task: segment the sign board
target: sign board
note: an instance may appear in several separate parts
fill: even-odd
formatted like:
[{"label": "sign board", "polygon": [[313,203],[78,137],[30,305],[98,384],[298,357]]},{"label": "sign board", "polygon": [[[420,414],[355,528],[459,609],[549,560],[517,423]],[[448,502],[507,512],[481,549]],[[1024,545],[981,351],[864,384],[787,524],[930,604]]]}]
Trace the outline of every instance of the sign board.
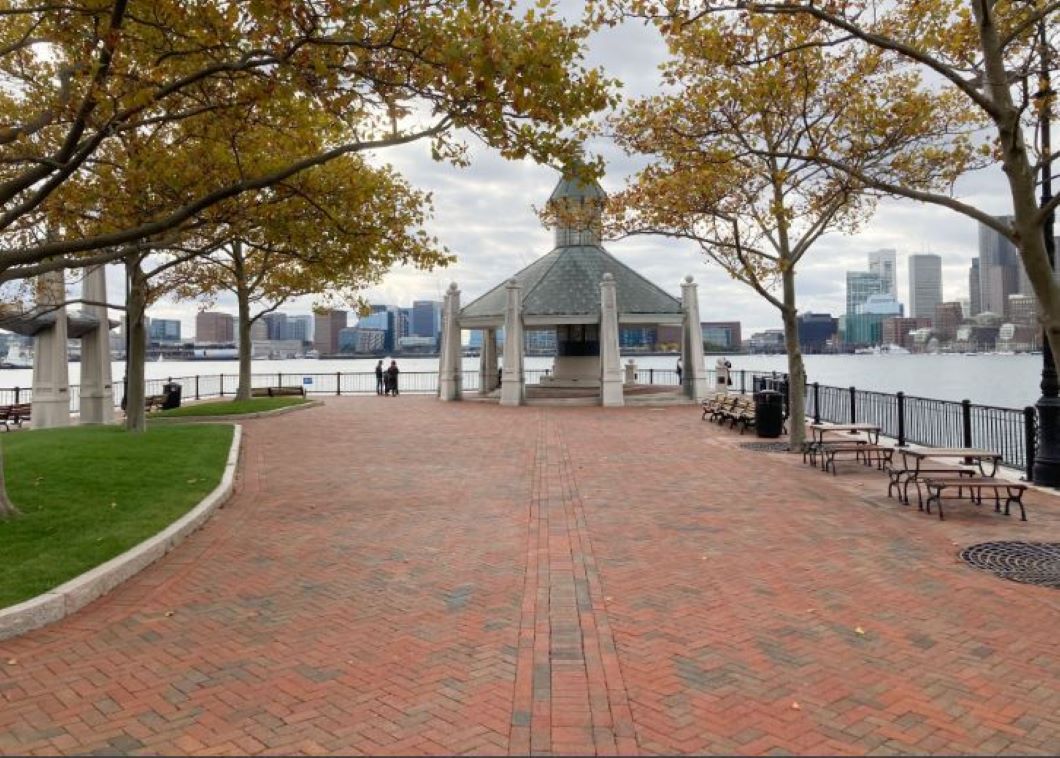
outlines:
[{"label": "sign board", "polygon": [[313,383],[313,378],[311,377],[303,377],[303,385],[312,385]]}]

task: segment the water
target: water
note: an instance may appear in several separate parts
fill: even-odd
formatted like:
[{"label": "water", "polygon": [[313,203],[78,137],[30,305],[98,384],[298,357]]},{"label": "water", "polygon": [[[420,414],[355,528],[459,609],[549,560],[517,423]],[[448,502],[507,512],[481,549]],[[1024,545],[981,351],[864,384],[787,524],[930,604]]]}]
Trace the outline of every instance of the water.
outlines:
[{"label": "water", "polygon": [[[1021,355],[809,355],[805,357],[809,380],[829,385],[890,392],[902,391],[909,395],[959,401],[966,398],[980,404],[1019,408],[1034,404],[1039,395],[1041,356]],[[285,374],[284,384],[297,383],[299,374],[373,372],[377,358],[330,360],[255,360],[252,366],[255,374]],[[176,361],[172,362],[148,362],[145,375],[150,379],[239,373],[237,361]],[[731,356],[732,368],[760,371],[786,371],[786,356]],[[28,369],[7,369],[0,371],[0,388],[31,387],[33,373]],[[398,358],[398,364],[403,372],[436,372],[438,358]],[[638,367],[673,370],[676,363],[676,356],[635,356]],[[551,368],[552,358],[529,357],[525,361],[527,369]],[[124,363],[115,361],[112,368],[115,383],[124,376]],[[80,364],[70,365],[70,384],[78,384]],[[478,358],[464,358],[464,370],[477,371]],[[716,356],[707,356],[707,368],[714,368]]]}]

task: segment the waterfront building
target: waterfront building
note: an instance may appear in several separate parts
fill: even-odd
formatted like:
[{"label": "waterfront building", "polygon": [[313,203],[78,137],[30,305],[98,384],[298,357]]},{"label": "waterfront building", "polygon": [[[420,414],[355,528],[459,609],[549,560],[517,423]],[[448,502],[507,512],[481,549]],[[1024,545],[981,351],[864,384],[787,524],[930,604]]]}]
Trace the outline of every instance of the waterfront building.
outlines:
[{"label": "waterfront building", "polygon": [[917,254],[909,256],[909,282],[910,316],[914,318],[922,318],[932,320],[935,315],[935,309],[942,300],[942,286],[941,257],[933,254]]},{"label": "waterfront building", "polygon": [[838,319],[827,313],[816,313],[809,312],[798,315],[798,330],[799,342],[802,350],[807,353],[816,353],[823,352],[834,346],[838,337]]},{"label": "waterfront building", "polygon": [[268,325],[263,319],[259,318],[251,323],[250,330],[250,339],[253,341],[269,341],[268,329]]},{"label": "waterfront building", "polygon": [[386,331],[379,329],[359,327],[347,327],[339,330],[338,339],[338,352],[342,353],[365,354],[379,354],[385,351]]},{"label": "waterfront building", "polygon": [[[979,234],[979,248],[980,312],[986,311],[1004,315],[1009,295],[1019,293],[1020,275],[1020,267],[1018,251],[1011,241],[993,229],[980,223],[978,228]],[[1001,216],[997,219],[1011,224],[1012,216]]]},{"label": "waterfront building", "polygon": [[441,330],[441,319],[442,303],[435,301],[414,301],[411,310],[411,329],[410,336],[438,338]]},{"label": "waterfront building", "polygon": [[703,322],[701,326],[703,333],[705,346],[710,350],[735,352],[740,350],[742,346],[741,325],[740,321],[720,321],[718,322]]},{"label": "waterfront building", "polygon": [[231,314],[207,311],[198,313],[196,317],[196,343],[201,344],[232,344],[235,340],[235,319]]},{"label": "waterfront building", "polygon": [[585,183],[574,177],[563,176],[547,201],[555,222],[553,250],[461,309],[457,284],[452,284],[446,295],[440,378],[440,397],[446,401],[460,398],[460,377],[455,347],[459,328],[486,329],[480,365],[480,393],[489,394],[498,388],[495,330],[503,324],[508,334],[503,357],[503,377],[498,394],[502,405],[523,405],[527,395],[523,367],[523,330],[554,328],[556,336],[556,356],[549,376],[541,378],[541,391],[598,390],[601,405],[624,405],[624,374],[619,360],[621,327],[656,326],[659,341],[663,325],[678,329],[684,367],[683,392],[696,401],[705,396],[707,388],[697,288],[689,276],[682,285],[682,300],[678,300],[615,258],[602,247],[600,220],[606,196],[597,182]]},{"label": "waterfront building", "polygon": [[846,315],[850,316],[862,313],[862,307],[869,297],[886,292],[884,281],[879,275],[874,273],[853,271],[846,274]]},{"label": "waterfront building", "polygon": [[883,291],[897,297],[896,249],[881,249],[868,253],[868,264],[869,272],[875,274],[880,278],[884,288]]},{"label": "waterfront building", "polygon": [[1006,312],[1011,323],[1031,326],[1038,324],[1038,315],[1037,300],[1033,295],[1025,294],[1015,294],[1009,296]]},{"label": "waterfront building", "polygon": [[944,302],[935,307],[934,331],[939,340],[943,342],[953,341],[956,337],[957,329],[964,320],[964,312],[959,302]]},{"label": "waterfront building", "polygon": [[747,343],[748,350],[752,353],[759,353],[776,354],[785,352],[785,337],[783,329],[768,329],[761,332],[753,333]]},{"label": "waterfront building", "polygon": [[880,341],[885,345],[896,345],[909,350],[913,350],[915,342],[914,333],[922,329],[931,329],[931,319],[910,317],[889,317],[881,320],[881,328]]},{"label": "waterfront building", "polygon": [[406,336],[398,339],[397,350],[407,352],[432,353],[437,349],[438,343],[436,338],[432,337]]},{"label": "waterfront building", "polygon": [[265,314],[260,320],[266,324],[267,340],[273,341],[287,339],[287,314],[275,311],[270,313]]},{"label": "waterfront building", "polygon": [[297,340],[303,343],[313,342],[313,335],[314,317],[310,315],[288,315],[287,318],[283,339],[288,340]]},{"label": "waterfront building", "polygon": [[326,310],[315,314],[314,325],[314,349],[321,355],[333,355],[339,353],[339,332],[347,327],[348,313],[343,310]]},{"label": "waterfront building", "polygon": [[181,340],[181,321],[176,319],[163,319],[153,318],[149,320],[148,333],[148,342],[156,344],[180,344]]},{"label": "waterfront building", "polygon": [[969,271],[969,279],[968,283],[969,295],[969,306],[965,311],[965,315],[970,318],[978,314],[982,310],[981,301],[980,264],[978,256],[972,259],[972,261]]},{"label": "waterfront building", "polygon": [[847,313],[844,341],[849,344],[859,346],[878,345],[884,341],[882,328],[883,322],[889,318],[899,317],[904,314],[904,307],[891,293],[878,292],[868,295],[857,307],[857,313]]}]

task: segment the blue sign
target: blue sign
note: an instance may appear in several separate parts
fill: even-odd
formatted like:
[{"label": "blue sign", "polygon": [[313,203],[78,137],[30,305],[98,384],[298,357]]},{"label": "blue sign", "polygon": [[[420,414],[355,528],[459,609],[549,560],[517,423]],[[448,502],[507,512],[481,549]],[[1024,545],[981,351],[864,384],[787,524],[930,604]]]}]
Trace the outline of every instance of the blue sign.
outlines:
[{"label": "blue sign", "polygon": [[312,385],[313,383],[313,378],[311,377],[303,377],[303,385]]}]

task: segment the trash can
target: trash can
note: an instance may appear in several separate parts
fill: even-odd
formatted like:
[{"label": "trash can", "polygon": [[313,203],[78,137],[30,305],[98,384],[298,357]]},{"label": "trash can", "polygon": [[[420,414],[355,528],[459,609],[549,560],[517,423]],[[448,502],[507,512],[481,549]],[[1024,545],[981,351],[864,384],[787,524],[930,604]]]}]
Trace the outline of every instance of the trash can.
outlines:
[{"label": "trash can", "polygon": [[783,394],[774,390],[761,390],[755,394],[755,420],[756,436],[766,438],[775,438],[781,435],[783,428]]},{"label": "trash can", "polygon": [[179,408],[181,405],[182,385],[171,382],[163,385],[163,393],[165,396],[165,400],[162,406],[163,410],[175,408]]}]

